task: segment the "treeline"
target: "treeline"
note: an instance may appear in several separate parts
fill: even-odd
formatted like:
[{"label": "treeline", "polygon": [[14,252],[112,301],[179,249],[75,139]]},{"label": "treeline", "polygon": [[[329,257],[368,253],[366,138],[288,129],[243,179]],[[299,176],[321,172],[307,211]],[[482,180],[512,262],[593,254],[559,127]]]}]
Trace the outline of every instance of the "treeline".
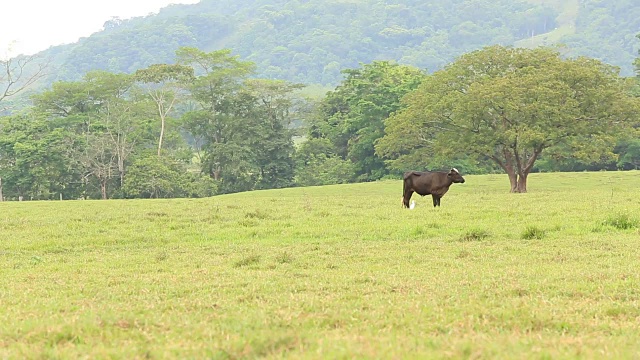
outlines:
[{"label": "treeline", "polygon": [[575,31],[562,37],[559,42],[567,46],[571,55],[582,55],[599,59],[606,63],[620,66],[624,75],[632,75],[634,70],[632,63],[635,58],[639,43],[636,35],[640,26],[640,8],[635,0],[582,0],[576,2],[578,15],[575,22]]},{"label": "treeline", "polygon": [[[517,158],[517,166],[528,162],[525,172],[636,169],[640,166],[640,141],[633,131],[613,133],[604,124],[634,123],[637,103],[631,94],[638,88],[634,79],[619,77],[615,69],[594,59],[562,60],[557,53],[548,49],[532,50],[495,47],[471,53],[432,75],[419,68],[380,60],[343,71],[344,81],[316,103],[300,95],[301,85],[285,81],[253,78],[255,64],[232,55],[230,50],[207,52],[194,48],[179,48],[175,64],[156,64],[129,74],[100,71],[88,72],[81,81],[57,82],[51,88],[32,97],[33,105],[19,114],[0,118],[0,191],[5,199],[37,199],[197,197],[260,189],[333,184],[395,178],[408,169],[443,169],[455,166],[467,175],[509,171],[508,162]],[[508,156],[504,162],[495,155]],[[623,129],[638,129],[633,124]]]},{"label": "treeline", "polygon": [[0,171],[2,194],[6,199],[119,198],[198,197],[221,193],[292,186],[295,178],[293,132],[290,128],[291,121],[305,112],[304,102],[294,94],[300,85],[274,80],[249,79],[255,68],[253,63],[240,60],[225,50],[208,53],[192,48],[181,48],[177,53],[178,63],[171,65],[154,65],[130,75],[100,71],[90,72],[80,81],[55,83],[51,89],[33,96],[33,106],[19,114],[0,118]]}]

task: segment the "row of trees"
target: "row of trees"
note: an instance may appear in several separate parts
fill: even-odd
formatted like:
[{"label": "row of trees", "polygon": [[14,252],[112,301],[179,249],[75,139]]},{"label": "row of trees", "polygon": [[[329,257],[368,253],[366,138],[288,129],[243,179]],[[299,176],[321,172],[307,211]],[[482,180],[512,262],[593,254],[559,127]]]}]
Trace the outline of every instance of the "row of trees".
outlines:
[{"label": "row of trees", "polygon": [[290,122],[305,109],[295,94],[300,85],[275,80],[249,79],[255,65],[231,55],[229,49],[207,53],[194,48],[181,48],[177,53],[177,64],[154,65],[131,74],[117,74],[101,71],[87,73],[82,81],[55,83],[51,89],[33,96],[33,106],[21,113],[0,119],[0,165],[1,189],[4,197],[44,199],[58,198],[167,197],[200,196],[257,189],[286,187],[294,184],[294,149]]},{"label": "row of trees", "polygon": [[[177,64],[153,65],[129,75],[93,71],[77,82],[57,82],[52,88],[33,97],[33,107],[22,113],[0,119],[0,188],[8,198],[147,197],[201,196],[249,190],[376,180],[396,176],[409,169],[436,169],[454,166],[466,173],[506,172],[513,192],[526,192],[528,175],[531,171],[636,168],[640,165],[640,107],[636,79],[620,77],[616,68],[590,58],[564,59],[557,50],[547,48],[529,49],[494,46],[466,54],[432,76],[414,67],[379,60],[344,72],[345,80],[313,107],[298,95],[301,85],[281,81],[250,78],[255,65],[231,55],[229,50],[206,52],[193,48],[182,48],[176,53]],[[292,122],[306,119],[305,139],[295,148]]]}]

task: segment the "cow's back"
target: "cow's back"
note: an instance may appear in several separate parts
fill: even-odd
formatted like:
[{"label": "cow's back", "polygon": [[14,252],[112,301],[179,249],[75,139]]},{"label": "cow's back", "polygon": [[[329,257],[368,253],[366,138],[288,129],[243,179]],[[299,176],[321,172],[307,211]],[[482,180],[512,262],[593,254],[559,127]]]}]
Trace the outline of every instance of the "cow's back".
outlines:
[{"label": "cow's back", "polygon": [[427,195],[431,193],[432,184],[435,177],[438,173],[433,172],[429,172],[409,171],[404,174],[404,183],[405,187],[421,195]]}]

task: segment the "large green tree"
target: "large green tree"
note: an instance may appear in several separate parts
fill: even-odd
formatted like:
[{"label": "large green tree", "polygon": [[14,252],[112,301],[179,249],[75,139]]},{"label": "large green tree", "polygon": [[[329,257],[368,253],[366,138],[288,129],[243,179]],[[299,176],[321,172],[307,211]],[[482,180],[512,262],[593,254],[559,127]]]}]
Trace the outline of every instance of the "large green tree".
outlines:
[{"label": "large green tree", "polygon": [[294,101],[294,91],[301,89],[302,84],[294,84],[280,80],[250,79],[244,83],[244,93],[251,102],[252,114],[255,120],[255,135],[251,142],[251,147],[255,155],[255,164],[260,174],[256,187],[261,189],[286,187],[292,185],[294,174],[294,161],[293,157],[294,149],[290,126],[293,119],[291,111]]},{"label": "large green tree", "polygon": [[389,173],[384,160],[375,153],[374,143],[384,135],[384,120],[390,115],[401,108],[401,100],[404,95],[417,87],[425,76],[424,72],[414,67],[396,64],[386,61],[377,61],[357,69],[345,70],[346,79],[333,91],[329,92],[319,107],[318,118],[310,125],[310,138],[328,138],[334,146],[338,155],[353,162],[357,178],[362,181],[378,179]]},{"label": "large green tree", "polygon": [[616,69],[591,58],[564,59],[555,50],[547,48],[528,49],[493,46],[464,55],[444,69],[433,74],[405,100],[406,107],[386,121],[386,135],[377,145],[377,153],[392,160],[392,165],[397,168],[439,154],[452,157],[458,155],[491,159],[508,174],[511,192],[526,192],[528,176],[541,152],[552,154],[561,148],[579,159],[598,160],[605,156],[612,156],[617,132],[635,123],[640,115],[637,99],[628,95],[629,82],[619,77]]},{"label": "large green tree", "polygon": [[229,188],[222,187],[226,191],[235,191],[248,190],[252,182],[250,173],[251,153],[246,143],[247,133],[252,130],[246,123],[245,118],[238,107],[238,96],[244,80],[254,69],[253,63],[242,61],[228,50],[206,52],[193,48],[182,48],[177,51],[177,57],[180,64],[194,66],[196,77],[187,87],[195,104],[194,108],[184,114],[184,127],[192,137],[204,173],[209,174],[214,180],[223,182],[227,180]]},{"label": "large green tree", "polygon": [[294,170],[292,134],[289,127],[293,119],[290,111],[294,102],[294,92],[299,89],[300,85],[274,80],[247,79],[254,69],[254,63],[240,60],[226,49],[207,53],[193,48],[182,48],[177,52],[179,63],[195,67],[196,78],[187,86],[195,106],[183,116],[185,130],[190,134],[204,172],[220,183],[220,192],[233,192],[264,188],[284,187],[293,184]]},{"label": "large green tree", "polygon": [[73,172],[72,161],[69,156],[69,148],[73,146],[73,136],[66,129],[55,127],[39,114],[30,113],[25,115],[0,118],[0,197],[5,197],[19,199],[27,198],[48,199],[64,192],[64,184]]}]

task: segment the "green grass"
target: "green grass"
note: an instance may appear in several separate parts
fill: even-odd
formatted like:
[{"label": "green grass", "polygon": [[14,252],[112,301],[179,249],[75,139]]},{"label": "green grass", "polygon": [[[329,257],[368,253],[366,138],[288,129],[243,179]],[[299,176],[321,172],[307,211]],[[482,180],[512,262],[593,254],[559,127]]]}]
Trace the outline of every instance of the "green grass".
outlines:
[{"label": "green grass", "polygon": [[273,358],[309,359],[344,358],[636,358],[640,356],[640,230],[640,171],[623,172],[531,174],[528,194],[509,194],[506,175],[468,176],[466,184],[454,184],[438,209],[431,207],[431,199],[417,197],[414,211],[400,208],[401,181],[251,192],[203,199],[0,203],[0,358]]}]

